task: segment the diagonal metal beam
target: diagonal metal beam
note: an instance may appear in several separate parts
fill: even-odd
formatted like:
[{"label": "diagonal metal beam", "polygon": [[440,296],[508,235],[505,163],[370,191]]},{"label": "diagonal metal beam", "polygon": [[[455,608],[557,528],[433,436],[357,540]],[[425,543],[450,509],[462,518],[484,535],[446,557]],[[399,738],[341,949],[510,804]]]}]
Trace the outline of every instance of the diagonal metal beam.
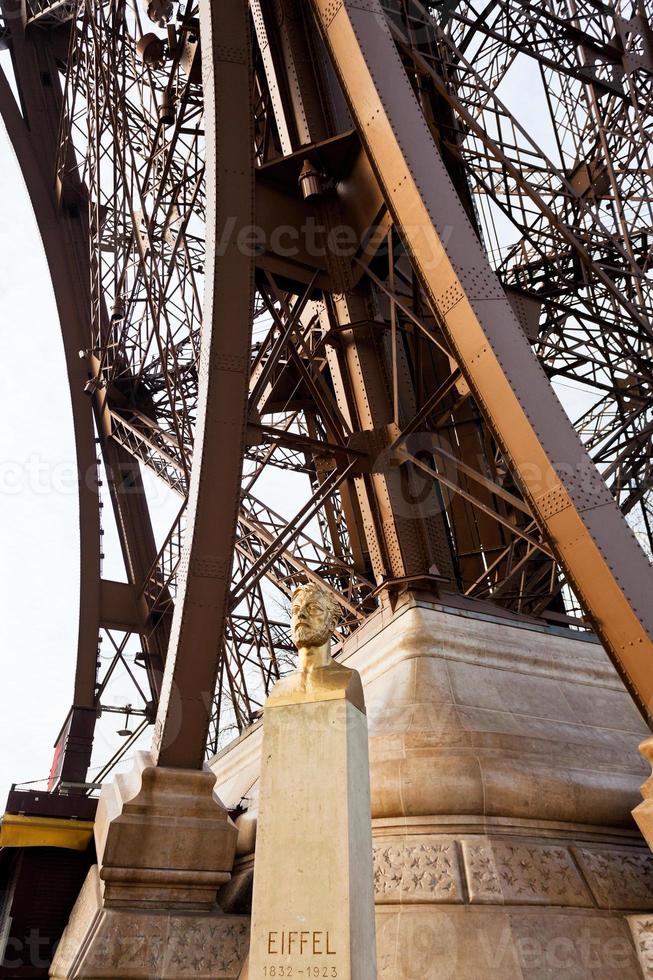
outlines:
[{"label": "diagonal metal beam", "polygon": [[653,723],[653,569],[637,544],[599,474],[590,461],[531,349],[458,198],[413,92],[380,5],[376,0],[344,0],[335,6],[327,0],[311,1],[364,144],[382,185],[386,199],[456,357],[494,435],[512,463],[524,493],[576,593],[645,718]]}]

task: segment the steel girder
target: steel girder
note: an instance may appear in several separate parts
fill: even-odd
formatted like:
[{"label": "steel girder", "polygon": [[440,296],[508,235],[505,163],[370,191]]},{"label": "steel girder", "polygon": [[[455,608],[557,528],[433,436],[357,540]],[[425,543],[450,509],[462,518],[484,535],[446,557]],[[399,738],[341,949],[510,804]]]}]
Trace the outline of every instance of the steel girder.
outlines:
[{"label": "steel girder", "polygon": [[[645,717],[653,721],[653,618],[647,598],[653,588],[653,569],[628,528],[602,478],[589,459],[535,357],[456,194],[409,83],[381,7],[373,0],[332,4],[315,0],[314,6],[360,132],[384,188],[385,195],[468,382],[496,438],[512,462],[523,491],[602,640]],[[447,242],[447,228],[456,230]]]},{"label": "steel girder", "polygon": [[[193,4],[181,4],[176,21],[137,57],[137,44],[149,31],[136,4],[95,2],[66,9],[74,27],[66,54],[60,44],[57,64],[66,75],[56,169],[60,205],[79,175],[89,188],[91,255],[87,368],[106,458],[117,451],[150,468],[185,501],[190,483],[196,512],[183,508],[160,547],[135,548],[140,517],[120,521],[126,555],[141,551],[139,569],[130,571],[150,666],[163,653],[176,599],[175,629],[157,729],[162,761],[197,766],[208,725],[211,749],[255,718],[271,682],[290,665],[283,615],[274,608],[300,577],[313,577],[343,596],[343,638],[375,607],[375,590],[411,576],[415,587],[435,589],[434,571],[448,580],[441,584],[530,615],[579,624],[561,598],[568,575],[614,653],[636,671],[650,645],[632,613],[633,589],[608,568],[613,541],[595,551],[599,515],[608,514],[620,546],[616,565],[651,573],[627,541],[602,482],[596,480],[515,323],[514,308],[549,373],[590,380],[603,397],[577,422],[626,511],[646,501],[650,450],[646,287],[645,220],[636,185],[617,181],[628,236],[594,219],[602,196],[595,172],[578,168],[551,163],[497,96],[518,51],[568,81],[547,87],[562,134],[571,119],[576,147],[588,147],[591,126],[570,115],[574,85],[600,90],[613,108],[609,153],[624,154],[615,144],[619,111],[648,112],[646,84],[632,101],[630,82],[610,83],[617,55],[602,22],[590,44],[587,25],[550,3],[537,17],[528,3],[490,3],[480,18],[461,5],[438,27],[418,3],[350,4],[362,37],[332,43],[350,5],[329,5],[323,46],[308,7],[289,0],[250,3],[255,41],[251,68],[253,103],[245,105],[244,62],[228,62],[238,78],[240,178],[232,186],[231,224],[211,218],[205,194],[217,172],[205,169],[215,117],[203,118],[207,95],[198,68],[214,45]],[[491,243],[483,209],[489,200],[502,209],[523,237],[523,245],[494,261],[513,307],[508,307],[477,239]],[[293,519],[279,514],[266,498],[272,474],[304,479]],[[203,396],[216,389],[201,368],[214,345],[226,344],[212,381],[234,395],[214,413]],[[261,242],[239,237],[251,217],[244,189],[253,159],[257,166],[253,191]],[[305,161],[316,165],[324,192],[305,202],[297,186]],[[40,2],[29,31],[57,33],[61,13]],[[355,230],[356,246],[344,254],[322,241],[342,226]],[[448,253],[433,234],[443,208],[456,229]],[[605,377],[618,350],[635,378],[623,396],[618,370]],[[245,269],[256,267],[255,312],[245,315]],[[606,574],[588,593],[582,576],[591,554]],[[241,459],[244,467],[238,518],[230,509]],[[230,490],[210,478],[224,460],[229,467]],[[214,278],[219,262],[234,263],[233,283]],[[381,56],[373,88],[365,61]],[[425,244],[442,260],[434,271],[424,257]],[[597,55],[591,64],[573,50],[576,42]],[[238,412],[248,379],[247,426]],[[223,315],[234,309],[233,334],[226,337]],[[254,320],[254,342],[249,354],[245,318]],[[365,97],[380,110],[373,121],[365,116]],[[293,233],[291,250],[276,232],[285,226]],[[182,702],[189,727],[175,731]],[[530,404],[536,390],[551,416]],[[433,202],[435,170],[443,197]],[[554,67],[550,53],[557,47],[565,54]],[[399,154],[393,130],[404,132]],[[201,292],[214,302],[202,312]],[[311,241],[311,221],[323,230]],[[627,69],[645,78],[645,65]]]},{"label": "steel girder", "polygon": [[[249,22],[246,0],[225,0],[218,4],[200,0],[199,11],[205,115],[206,177],[205,297],[198,379],[197,414],[187,512],[187,527],[176,606],[153,743],[160,765],[201,769],[205,753],[226,619],[238,513],[246,428],[254,283],[254,257],[238,245],[238,232],[254,223],[253,116]],[[218,231],[234,218],[234,236],[226,247],[219,247]]]},{"label": "steel girder", "polygon": [[[431,48],[423,43],[416,60],[450,106],[457,121],[459,152],[481,214],[484,240],[493,265],[502,280],[541,310],[529,335],[548,375],[595,393],[595,404],[574,422],[619,503],[651,555],[652,541],[648,504],[650,473],[646,443],[651,411],[650,328],[651,234],[653,211],[649,180],[653,63],[648,22],[642,5],[625,1],[608,5],[551,0],[536,10],[527,2],[500,1],[476,10],[473,4],[457,4],[437,30],[418,3],[412,9],[416,22],[430,24]],[[552,139],[544,150],[501,101],[501,91],[509,94],[511,69],[514,64],[534,66],[533,90],[541,89],[543,118],[550,123]],[[495,225],[498,211],[512,224],[518,242],[507,247],[497,239]],[[432,58],[434,39],[440,45]]]},{"label": "steel girder", "polygon": [[85,222],[79,213],[58,214],[54,203],[48,158],[55,148],[60,108],[56,98],[56,89],[44,93],[42,84],[43,74],[53,70],[52,52],[26,42],[15,20],[10,21],[17,82],[27,114],[23,117],[4,72],[0,74],[0,113],[14,149],[36,218],[50,273],[60,322],[70,392],[79,486],[78,498],[80,533],[80,603],[77,657],[70,727],[74,734],[69,753],[62,768],[62,777],[74,781],[84,780],[90,760],[94,724],[97,647],[100,624],[100,518],[95,441],[92,413],[83,389],[87,378],[85,367],[79,360],[78,351],[85,344],[88,318],[87,290],[83,259],[88,249]]}]

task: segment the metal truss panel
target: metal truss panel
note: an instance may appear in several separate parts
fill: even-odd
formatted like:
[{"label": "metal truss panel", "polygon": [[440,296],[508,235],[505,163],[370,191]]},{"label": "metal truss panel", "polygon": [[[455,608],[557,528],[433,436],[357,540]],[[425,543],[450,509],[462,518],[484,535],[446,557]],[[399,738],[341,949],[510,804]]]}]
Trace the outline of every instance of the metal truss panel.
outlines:
[{"label": "metal truss panel", "polygon": [[653,572],[575,433],[532,351],[457,195],[414,94],[379,3],[375,0],[312,1],[357,125],[385,193],[385,197],[468,382],[498,442],[514,465],[521,487],[595,627],[647,720],[653,719],[653,616],[649,602],[653,587]]}]

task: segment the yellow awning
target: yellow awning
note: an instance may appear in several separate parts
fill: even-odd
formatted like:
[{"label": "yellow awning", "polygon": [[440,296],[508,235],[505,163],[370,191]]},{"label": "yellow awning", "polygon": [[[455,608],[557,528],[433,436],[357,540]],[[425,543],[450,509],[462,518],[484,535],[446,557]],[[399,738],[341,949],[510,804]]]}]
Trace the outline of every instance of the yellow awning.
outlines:
[{"label": "yellow awning", "polygon": [[56,847],[84,851],[93,836],[93,821],[10,814],[5,813],[0,823],[0,847]]}]

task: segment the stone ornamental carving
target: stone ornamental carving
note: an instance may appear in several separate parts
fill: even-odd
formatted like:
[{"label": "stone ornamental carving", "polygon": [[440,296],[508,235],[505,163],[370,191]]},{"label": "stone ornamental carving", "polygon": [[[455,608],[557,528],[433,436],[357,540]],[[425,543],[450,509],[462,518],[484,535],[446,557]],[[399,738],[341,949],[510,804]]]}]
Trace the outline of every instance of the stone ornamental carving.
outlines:
[{"label": "stone ornamental carving", "polygon": [[192,928],[184,929],[183,923],[175,923],[179,927],[172,930],[175,939],[170,951],[170,964],[186,971],[191,965],[198,971],[209,971],[220,977],[237,976],[248,950],[249,928],[245,922],[229,923],[209,922],[197,922]]},{"label": "stone ornamental carving", "polygon": [[588,848],[579,847],[573,849],[599,907],[604,908],[643,909],[653,909],[653,855],[647,852],[634,854],[623,850],[610,850],[598,851]]},{"label": "stone ornamental carving", "polygon": [[503,897],[499,879],[497,872],[491,845],[487,844],[474,845],[464,842],[463,847],[464,861],[471,901],[494,903],[501,902]]},{"label": "stone ornamental carving", "polygon": [[462,901],[462,894],[456,845],[452,842],[430,842],[381,843],[374,846],[374,874],[376,903],[417,902],[457,903]]},{"label": "stone ornamental carving", "polygon": [[549,904],[584,907],[593,905],[591,897],[574,864],[572,856],[566,848],[554,846],[489,842],[482,844],[463,842],[463,850],[471,902],[486,903]]},{"label": "stone ornamental carving", "polygon": [[167,922],[143,912],[130,920],[109,914],[102,922],[100,935],[84,965],[86,975],[109,976],[149,976],[172,975],[179,977],[189,977],[210,975],[218,980],[228,980],[238,977],[248,950],[249,927],[245,921],[219,921],[188,915],[172,915]]},{"label": "stone ornamental carving", "polygon": [[152,916],[145,916],[134,921],[129,921],[109,913],[104,919],[97,940],[93,945],[86,960],[85,968],[90,971],[106,969],[109,965],[116,973],[138,970],[160,972],[166,948],[166,932],[162,922],[157,922]]},{"label": "stone ornamental carving", "polygon": [[628,919],[637,953],[642,970],[644,980],[653,980],[653,917],[649,916],[630,916]]}]

